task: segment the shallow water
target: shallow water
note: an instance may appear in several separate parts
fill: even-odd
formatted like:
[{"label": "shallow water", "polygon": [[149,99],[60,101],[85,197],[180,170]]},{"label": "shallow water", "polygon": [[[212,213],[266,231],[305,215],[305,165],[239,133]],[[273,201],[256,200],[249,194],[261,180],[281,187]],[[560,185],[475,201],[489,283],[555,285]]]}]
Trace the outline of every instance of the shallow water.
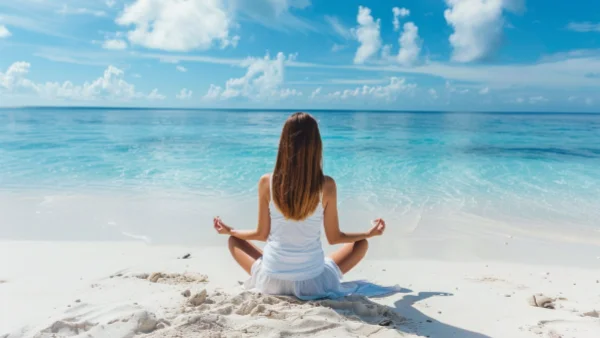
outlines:
[{"label": "shallow water", "polygon": [[[62,237],[42,226],[36,227],[29,225],[44,214],[60,224],[72,222],[74,212],[69,206],[87,210],[77,217],[77,231],[93,239],[103,233],[87,219],[97,219],[105,228],[126,223],[121,231],[156,240],[187,241],[184,232],[194,228],[188,222],[196,217],[204,221],[212,213],[229,213],[232,220],[255,224],[256,182],[262,174],[272,170],[281,126],[290,112],[260,111],[230,111],[87,109],[62,108],[32,109],[0,109],[0,192],[12,206],[2,206],[6,221],[0,227],[0,238]],[[368,218],[386,216],[404,233],[418,233],[424,225],[438,231],[445,229],[444,220],[465,224],[476,223],[481,219],[529,233],[549,228],[560,236],[580,229],[584,237],[600,230],[600,115],[564,114],[414,113],[313,111],[319,121],[324,143],[324,171],[337,180],[342,217],[352,229],[368,224]],[[161,218],[177,221],[167,226],[178,231],[169,235],[149,225]],[[135,219],[153,214],[153,220]]]}]

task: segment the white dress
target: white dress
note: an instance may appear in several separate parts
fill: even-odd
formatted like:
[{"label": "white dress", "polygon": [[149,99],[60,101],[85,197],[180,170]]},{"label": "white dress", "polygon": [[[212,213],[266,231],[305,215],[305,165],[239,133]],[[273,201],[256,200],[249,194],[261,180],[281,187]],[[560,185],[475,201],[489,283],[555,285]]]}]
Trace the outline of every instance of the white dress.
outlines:
[{"label": "white dress", "polygon": [[391,288],[379,287],[364,282],[342,283],[342,273],[334,261],[329,258],[325,257],[321,242],[321,233],[323,226],[324,210],[320,202],[314,213],[304,220],[300,221],[286,219],[271,200],[269,205],[271,221],[271,227],[269,236],[261,258],[254,263],[251,270],[251,277],[245,284],[245,288],[255,290],[265,294],[294,296],[302,300],[312,300],[326,298],[337,298],[356,293],[362,288],[368,296],[387,294],[398,291],[396,287]]}]

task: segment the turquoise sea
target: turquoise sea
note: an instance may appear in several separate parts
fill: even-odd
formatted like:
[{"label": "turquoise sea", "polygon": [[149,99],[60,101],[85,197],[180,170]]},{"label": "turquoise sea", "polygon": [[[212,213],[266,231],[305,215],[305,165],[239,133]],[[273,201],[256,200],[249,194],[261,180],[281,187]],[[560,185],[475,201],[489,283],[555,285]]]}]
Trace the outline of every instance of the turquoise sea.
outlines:
[{"label": "turquoise sea", "polygon": [[[104,238],[106,234],[93,225],[83,225],[86,215],[107,227],[122,227],[119,232],[150,240],[185,241],[186,236],[179,234],[163,235],[136,218],[156,213],[152,219],[176,219],[167,226],[184,231],[199,226],[188,224],[195,212],[201,220],[216,212],[255,225],[256,182],[262,174],[271,171],[274,163],[281,126],[291,111],[121,109],[105,108],[0,108],[0,192],[6,201],[17,201],[14,207],[3,206],[5,221],[0,228],[0,237],[29,239],[48,227],[32,226],[44,213],[60,224],[74,220],[73,211],[65,205],[47,206],[69,196],[77,203],[89,203],[75,208],[90,210],[77,217],[77,229],[70,232],[75,237]],[[405,233],[414,232],[425,224],[440,228],[445,219],[478,218],[522,229],[553,229],[559,232],[569,229],[596,232],[600,229],[600,115],[584,114],[329,111],[309,111],[319,120],[324,144],[324,170],[338,182],[342,217],[348,223],[379,216],[387,217]],[[98,204],[105,205],[101,219],[93,211]],[[152,197],[164,202],[145,204]],[[27,198],[39,198],[28,207]],[[48,232],[48,237],[66,237]],[[177,219],[186,213],[191,218]],[[124,210],[123,203],[133,203]],[[116,200],[120,206],[109,206]]]}]

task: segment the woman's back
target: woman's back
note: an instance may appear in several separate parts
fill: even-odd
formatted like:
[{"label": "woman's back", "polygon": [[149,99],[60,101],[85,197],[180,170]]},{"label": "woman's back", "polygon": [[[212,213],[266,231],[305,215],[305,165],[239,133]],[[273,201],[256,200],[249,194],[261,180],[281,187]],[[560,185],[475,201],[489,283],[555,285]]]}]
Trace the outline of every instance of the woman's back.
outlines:
[{"label": "woman's back", "polygon": [[324,255],[321,243],[321,233],[323,225],[323,208],[320,202],[313,213],[303,220],[294,220],[288,219],[280,212],[272,198],[268,206],[271,220],[271,228],[263,256],[264,268],[279,278],[289,280],[296,280],[300,277],[311,278],[322,273],[324,266]]}]

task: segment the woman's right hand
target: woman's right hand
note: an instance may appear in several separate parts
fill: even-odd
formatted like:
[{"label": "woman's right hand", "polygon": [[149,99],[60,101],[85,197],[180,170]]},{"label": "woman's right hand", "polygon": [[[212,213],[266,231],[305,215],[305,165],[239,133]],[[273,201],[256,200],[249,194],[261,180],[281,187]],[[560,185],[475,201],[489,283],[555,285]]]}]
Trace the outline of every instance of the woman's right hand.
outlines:
[{"label": "woman's right hand", "polygon": [[213,221],[213,225],[215,229],[219,234],[226,235],[230,235],[231,233],[232,228],[228,226],[221,221],[220,217],[216,216],[218,217],[214,217]]},{"label": "woman's right hand", "polygon": [[384,232],[386,227],[386,222],[382,219],[380,218],[373,221],[372,222],[373,226],[369,232],[368,231],[369,237],[381,236]]}]

